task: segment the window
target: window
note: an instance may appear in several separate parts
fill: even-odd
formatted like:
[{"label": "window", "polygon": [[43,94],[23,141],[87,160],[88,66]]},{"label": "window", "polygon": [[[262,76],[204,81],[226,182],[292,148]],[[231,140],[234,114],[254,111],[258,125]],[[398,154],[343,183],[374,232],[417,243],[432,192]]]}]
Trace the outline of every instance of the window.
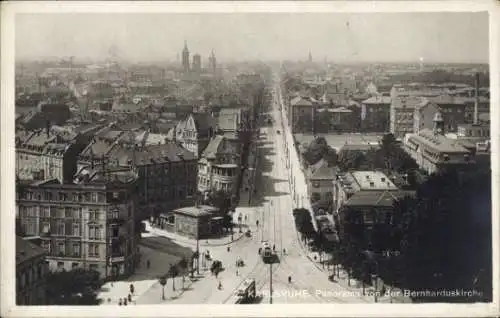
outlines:
[{"label": "window", "polygon": [[56,234],[59,235],[65,235],[65,226],[64,222],[61,221],[57,221]]},{"label": "window", "polygon": [[57,255],[60,256],[64,256],[65,252],[65,243],[63,242],[58,242],[57,245]]},{"label": "window", "polygon": [[80,244],[78,243],[73,243],[72,246],[72,255],[75,257],[80,257]]},{"label": "window", "polygon": [[57,269],[59,270],[63,270],[64,268],[64,262],[57,262]]},{"label": "window", "polygon": [[93,221],[97,221],[99,218],[98,211],[96,210],[89,210],[89,220]]},{"label": "window", "polygon": [[94,240],[100,240],[101,238],[101,232],[99,227],[97,226],[89,226],[89,239]]},{"label": "window", "polygon": [[65,217],[68,218],[73,218],[73,212],[72,208],[67,207],[66,209],[65,207]]},{"label": "window", "polygon": [[98,269],[98,265],[96,264],[90,264],[89,266],[90,270],[97,271]]},{"label": "window", "polygon": [[75,269],[79,267],[79,263],[77,262],[73,262],[72,265],[72,269]]},{"label": "window", "polygon": [[97,193],[93,192],[91,195],[91,201],[93,202],[97,202]]},{"label": "window", "polygon": [[39,233],[36,233],[36,224],[30,222],[25,224],[26,234],[29,235],[36,235]]},{"label": "window", "polygon": [[311,198],[311,200],[315,202],[321,200],[321,194],[317,192],[313,192]]},{"label": "window", "polygon": [[40,216],[42,217],[49,218],[50,216],[50,211],[49,207],[41,207],[40,212]]},{"label": "window", "polygon": [[73,193],[72,196],[72,201],[78,202],[79,200],[79,194],[77,193]]},{"label": "window", "polygon": [[74,219],[78,219],[81,218],[80,214],[81,208],[73,208],[72,214],[73,212],[73,217]]},{"label": "window", "polygon": [[78,223],[73,223],[72,230],[72,235],[74,236],[78,236],[82,235],[80,233],[80,224]]},{"label": "window", "polygon": [[89,256],[94,257],[98,257],[99,255],[99,245],[97,244],[89,244],[88,246],[89,252]]}]

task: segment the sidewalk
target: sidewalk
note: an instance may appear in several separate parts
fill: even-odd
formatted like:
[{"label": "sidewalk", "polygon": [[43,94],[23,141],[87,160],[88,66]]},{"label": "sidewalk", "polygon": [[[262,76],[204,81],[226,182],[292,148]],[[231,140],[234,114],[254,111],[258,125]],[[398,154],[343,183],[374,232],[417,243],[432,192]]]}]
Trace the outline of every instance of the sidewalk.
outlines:
[{"label": "sidewalk", "polygon": [[[401,290],[396,288],[392,288],[391,286],[385,285],[387,291],[385,295],[378,295],[378,302],[385,303],[411,303],[411,300],[406,297],[403,297],[403,294]],[[335,283],[346,289],[350,291],[357,291],[362,292],[361,282],[360,282],[353,278],[350,279],[351,283],[349,287],[348,280],[348,275],[346,271],[341,267],[340,272],[340,278],[336,276],[335,279]],[[320,261],[319,253],[310,251],[304,247],[304,251],[308,258],[318,269],[326,274],[326,279],[331,274],[333,270],[333,266],[328,267],[327,265],[323,266]],[[367,296],[370,301],[374,301],[374,295],[373,297],[374,287],[372,286],[365,286],[365,292]],[[331,255],[327,254],[323,254],[323,261],[331,259]],[[390,295],[398,295],[398,298]],[[316,260],[313,259],[316,255]]]},{"label": "sidewalk", "polygon": [[[117,305],[119,300],[127,297],[130,292],[130,285],[134,284],[134,293],[132,296],[132,303],[137,300],[158,282],[158,277],[164,275],[172,262],[175,262],[175,257],[166,253],[157,251],[141,245],[140,247],[140,251],[142,255],[142,260],[140,266],[132,276],[121,281],[108,282],[101,287],[101,291],[97,297],[102,300],[101,305]],[[146,260],[150,260],[150,266],[148,269],[146,265]],[[178,286],[181,286],[181,278]]]}]

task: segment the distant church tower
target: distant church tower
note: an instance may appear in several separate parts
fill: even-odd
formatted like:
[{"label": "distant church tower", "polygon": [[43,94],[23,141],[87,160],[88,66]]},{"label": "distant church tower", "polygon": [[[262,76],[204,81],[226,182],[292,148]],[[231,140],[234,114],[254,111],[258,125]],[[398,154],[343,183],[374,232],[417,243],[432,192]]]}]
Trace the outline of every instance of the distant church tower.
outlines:
[{"label": "distant church tower", "polygon": [[312,62],[312,55],[310,51],[309,50],[309,54],[308,61],[311,62]]},{"label": "distant church tower", "polygon": [[215,75],[216,71],[216,67],[217,67],[215,54],[213,48],[211,54],[209,57],[209,68]]},{"label": "distant church tower", "polygon": [[184,71],[185,72],[189,72],[190,68],[189,49],[188,51],[187,43],[185,40],[184,50],[183,48],[182,55],[182,64]]}]

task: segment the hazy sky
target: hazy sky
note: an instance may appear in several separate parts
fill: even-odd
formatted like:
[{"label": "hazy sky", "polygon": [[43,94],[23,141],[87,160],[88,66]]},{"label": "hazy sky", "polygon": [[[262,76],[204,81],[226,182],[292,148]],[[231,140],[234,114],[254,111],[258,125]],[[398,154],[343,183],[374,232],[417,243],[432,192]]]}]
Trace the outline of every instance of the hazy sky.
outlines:
[{"label": "hazy sky", "polygon": [[305,13],[299,14],[277,13],[220,13],[188,14],[148,13],[128,14],[68,13],[20,14],[16,16],[16,55],[20,58],[37,58],[51,56],[66,56],[104,58],[113,44],[117,47],[122,58],[133,60],[175,60],[177,53],[181,51],[186,40],[191,53],[201,53],[204,62],[213,47],[219,60],[230,59],[306,59],[310,50],[315,60],[322,60],[327,56],[329,61],[417,61],[421,57],[430,62],[488,62],[488,13],[479,13]]}]

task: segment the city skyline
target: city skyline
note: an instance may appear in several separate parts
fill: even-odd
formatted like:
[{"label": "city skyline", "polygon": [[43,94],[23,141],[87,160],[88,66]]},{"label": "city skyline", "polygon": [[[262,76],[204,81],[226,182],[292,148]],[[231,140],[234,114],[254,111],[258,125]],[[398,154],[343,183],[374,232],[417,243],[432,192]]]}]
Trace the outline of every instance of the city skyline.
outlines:
[{"label": "city skyline", "polygon": [[[120,14],[70,13],[19,14],[16,18],[16,58],[21,59],[73,56],[77,58],[103,59],[107,57],[111,46],[118,48],[120,58],[130,61],[175,61],[187,41],[189,52],[201,54],[204,64],[213,48],[219,60],[233,61],[238,60],[307,60],[310,51],[314,61],[362,62],[419,62],[422,57],[425,63],[453,62],[458,63],[488,63],[488,13],[449,13],[435,12],[431,13],[303,13],[296,14],[272,13],[216,13],[194,14],[154,13]],[[227,25],[232,25],[229,33]]]}]

